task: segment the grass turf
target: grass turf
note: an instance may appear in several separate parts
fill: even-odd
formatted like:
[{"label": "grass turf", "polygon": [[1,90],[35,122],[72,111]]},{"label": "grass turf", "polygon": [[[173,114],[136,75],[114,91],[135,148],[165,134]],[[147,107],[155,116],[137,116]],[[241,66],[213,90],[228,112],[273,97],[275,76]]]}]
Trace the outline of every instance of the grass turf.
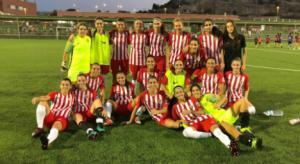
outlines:
[{"label": "grass turf", "polygon": [[[300,94],[300,72],[285,71],[248,67],[247,72],[250,77],[250,99],[257,108],[257,115],[251,118],[251,125],[257,136],[263,137],[265,148],[261,151],[255,151],[241,145],[241,156],[232,159],[229,152],[220,142],[213,138],[198,140],[184,138],[180,131],[172,130],[161,127],[152,121],[148,121],[144,125],[118,126],[109,129],[103,137],[94,142],[88,141],[84,132],[77,129],[73,122],[66,132],[60,134],[58,139],[52,144],[49,150],[41,151],[39,140],[31,139],[31,133],[36,125],[35,116],[35,107],[31,103],[31,97],[42,95],[58,88],[59,79],[64,76],[58,71],[65,42],[53,40],[15,40],[1,39],[0,44],[0,80],[0,113],[1,117],[0,124],[0,163],[35,163],[39,162],[48,163],[94,162],[111,163],[229,163],[299,163],[300,126],[288,126],[288,120],[300,116],[299,110]],[[293,51],[286,48],[255,48],[250,44],[248,49],[249,55],[248,65],[266,66],[280,68],[299,69],[300,51]],[[261,113],[269,108],[284,110],[284,117],[266,117]]]}]

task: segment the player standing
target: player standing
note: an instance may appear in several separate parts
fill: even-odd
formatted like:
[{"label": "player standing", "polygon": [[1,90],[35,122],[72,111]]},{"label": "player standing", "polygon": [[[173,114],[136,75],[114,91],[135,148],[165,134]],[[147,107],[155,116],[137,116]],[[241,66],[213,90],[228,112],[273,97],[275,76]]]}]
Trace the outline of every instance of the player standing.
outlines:
[{"label": "player standing", "polygon": [[212,19],[205,19],[203,23],[204,25],[204,32],[203,32],[198,36],[200,47],[201,54],[202,58],[202,61],[206,61],[209,58],[214,58],[216,62],[216,65],[218,69],[223,69],[224,66],[221,66],[222,62],[221,54],[222,44],[223,46],[223,41],[221,37],[217,32],[218,31],[219,31],[216,26],[214,28]]},{"label": "player standing", "polygon": [[147,32],[149,40],[150,56],[151,54],[154,58],[156,63],[157,70],[159,71],[161,77],[162,76],[163,76],[166,70],[166,60],[167,62],[166,55],[166,47],[168,39],[168,34],[164,29],[164,27],[160,18],[154,18],[153,21],[153,30],[150,30]]},{"label": "player standing", "polygon": [[116,23],[116,29],[110,31],[110,42],[112,45],[112,51],[111,68],[113,76],[114,82],[116,77],[117,72],[121,71],[122,70],[127,76],[129,68],[128,63],[128,53],[129,35],[129,31],[124,28],[126,28],[125,21],[122,19],[118,19]]},{"label": "player standing", "polygon": [[132,83],[135,84],[136,84],[137,77],[140,70],[142,68],[146,65],[146,55],[147,57],[146,47],[148,43],[148,38],[146,34],[142,31],[143,25],[143,21],[139,19],[136,19],[134,22],[134,30],[130,35],[130,44],[131,44],[129,60],[129,65],[132,75]]},{"label": "player standing", "polygon": [[189,43],[191,38],[191,34],[183,31],[183,27],[184,28],[182,20],[181,20],[177,18],[173,20],[173,22],[174,32],[169,33],[169,38],[168,42],[169,44],[167,56],[167,61],[166,66],[167,64],[167,69],[169,68],[169,64],[174,65],[176,60],[177,59],[179,58],[181,53],[183,49],[187,47]]},{"label": "player standing", "polygon": [[[36,113],[37,127],[32,134],[33,138],[40,137],[41,142],[43,150],[47,149],[49,144],[50,144],[57,139],[59,132],[63,132],[68,126],[68,117],[69,117],[75,100],[74,96],[71,92],[72,84],[70,79],[66,78],[60,81],[60,92],[53,91],[44,96],[36,97],[32,98],[32,104],[37,105]],[[47,137],[44,134],[44,127],[50,128],[50,132]],[[49,106],[49,101],[51,102],[51,106]]]},{"label": "player standing", "polygon": [[247,59],[246,42],[245,37],[241,34],[238,33],[236,27],[234,23],[234,21],[230,20],[228,22],[227,20],[226,26],[224,32],[224,36],[223,40],[224,40],[223,46],[222,57],[225,65],[224,72],[224,73],[230,70],[231,70],[231,64],[233,59],[237,57],[240,57],[242,60],[242,69],[243,71],[246,69]]},{"label": "player standing", "polygon": [[62,65],[62,69],[66,69],[66,63],[69,57],[69,65],[68,76],[73,83],[75,82],[79,73],[88,73],[90,70],[90,62],[91,58],[90,54],[91,44],[91,39],[87,34],[87,27],[84,23],[80,23],[77,27],[77,35],[73,35],[73,34],[69,37],[66,45],[64,51]]},{"label": "player standing", "polygon": [[99,17],[98,16],[95,20],[95,31],[92,32],[92,36],[91,53],[91,64],[98,63],[101,67],[101,71],[102,75],[105,75],[109,73],[110,65],[110,58],[111,60],[110,53],[110,47],[109,40],[110,38],[108,33],[104,31],[104,21]]}]

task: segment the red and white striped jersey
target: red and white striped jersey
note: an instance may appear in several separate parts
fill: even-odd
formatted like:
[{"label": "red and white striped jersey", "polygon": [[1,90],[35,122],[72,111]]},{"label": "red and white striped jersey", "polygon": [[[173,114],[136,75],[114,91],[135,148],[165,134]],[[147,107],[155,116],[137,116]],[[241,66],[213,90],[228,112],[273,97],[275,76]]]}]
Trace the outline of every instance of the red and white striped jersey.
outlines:
[{"label": "red and white striped jersey", "polygon": [[96,92],[92,90],[87,89],[86,91],[81,91],[80,89],[76,89],[74,92],[75,99],[74,112],[85,112],[89,110],[90,110],[92,104],[96,98],[97,96]]},{"label": "red and white striped jersey", "polygon": [[130,103],[135,96],[134,93],[134,85],[131,83],[129,83],[128,86],[121,86],[117,84],[113,85],[111,89],[110,98],[116,102],[117,103],[121,105],[126,105]]},{"label": "red and white striped jersey", "polygon": [[173,119],[178,120],[183,120],[187,122],[188,124],[192,124],[196,121],[202,121],[212,117],[208,116],[210,115],[203,114],[199,116],[200,115],[193,114],[183,115],[184,111],[188,110],[189,111],[198,111],[202,108],[200,108],[200,104],[198,102],[195,98],[192,97],[189,99],[184,103],[177,103],[177,104],[173,106],[172,113],[172,115]]},{"label": "red and white striped jersey", "polygon": [[235,102],[239,99],[243,97],[243,92],[248,90],[249,88],[249,84],[248,75],[244,74],[237,75],[239,76],[234,75],[232,71],[227,71],[225,77],[226,81],[227,93],[228,102]]},{"label": "red and white striped jersey", "polygon": [[[165,107],[167,106],[166,97],[163,91],[156,92],[158,93],[154,95],[150,95],[147,90],[146,92],[141,93],[139,99],[137,103],[137,107],[144,105],[147,109],[151,111],[152,109],[161,110]],[[166,117],[167,115],[167,113],[163,114],[160,114],[152,115],[152,118],[157,121],[160,121],[160,119]]]},{"label": "red and white striped jersey", "polygon": [[150,55],[157,57],[160,56],[165,56],[165,46],[167,42],[168,38],[168,37],[162,34],[158,33],[156,33],[152,30],[148,31],[149,44],[150,50]]},{"label": "red and white striped jersey", "polygon": [[192,55],[188,53],[184,53],[182,52],[180,57],[183,62],[184,62],[185,68],[191,75],[193,72],[194,71],[198,68],[200,68],[201,64],[201,58],[200,54],[194,55]]},{"label": "red and white striped jersey", "polygon": [[130,33],[129,41],[130,39],[131,49],[129,59],[129,64],[136,65],[140,65],[144,66],[146,61],[146,49],[145,49],[148,43],[148,38],[146,34],[144,33],[140,33],[138,34],[134,32],[131,35]]},{"label": "red and white striped jersey", "polygon": [[62,93],[58,92],[51,92],[47,95],[50,97],[51,104],[50,109],[53,114],[58,117],[61,117],[68,118],[71,112],[72,108],[72,107],[74,104],[75,97],[74,96],[72,93],[68,93],[67,95],[63,95]]},{"label": "red and white striped jersey", "polygon": [[158,82],[160,81],[159,76],[159,72],[155,70],[153,72],[149,72],[148,73],[147,68],[142,68],[139,72],[139,74],[137,80],[138,82],[142,84],[143,89],[147,89],[147,82],[150,75],[156,77],[156,78]]},{"label": "red and white striped jersey", "polygon": [[129,37],[129,33],[126,29],[124,32],[120,33],[116,30],[112,30],[111,32],[110,30],[110,44],[112,44],[112,48],[113,52],[112,56],[112,60],[128,60],[128,51]]},{"label": "red and white striped jersey", "polygon": [[184,32],[179,35],[176,34],[176,32],[171,32],[173,33],[169,33],[169,46],[171,47],[170,60],[169,62],[172,64],[175,64],[176,59],[178,59],[179,58],[183,48],[187,46],[189,43],[191,38],[191,34],[186,32]]},{"label": "red and white striped jersey", "polygon": [[100,76],[93,78],[89,75],[91,74],[88,74],[86,75],[87,83],[88,88],[96,92],[97,92],[102,89],[104,89],[104,80],[103,76]]},{"label": "red and white striped jersey", "polygon": [[225,84],[225,79],[222,73],[220,72],[214,73],[209,75],[207,72],[206,68],[203,68],[200,72],[199,70],[195,71],[193,75],[196,77],[198,82],[201,83],[201,93],[204,94],[219,94],[219,88],[218,90],[219,85],[224,84]]},{"label": "red and white striped jersey", "polygon": [[217,37],[212,35],[213,34],[207,34],[203,33],[198,36],[200,47],[201,54],[203,58],[203,61],[205,61],[209,58],[213,58],[216,60],[216,64],[220,64],[220,59],[221,51],[223,44],[223,40]]}]

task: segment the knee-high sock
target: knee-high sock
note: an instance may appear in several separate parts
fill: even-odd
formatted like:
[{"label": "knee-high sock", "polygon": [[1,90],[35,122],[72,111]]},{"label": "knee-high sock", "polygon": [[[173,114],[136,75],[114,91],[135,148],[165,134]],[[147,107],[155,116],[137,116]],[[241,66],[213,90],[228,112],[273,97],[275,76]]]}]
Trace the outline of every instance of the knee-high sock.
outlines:
[{"label": "knee-high sock", "polygon": [[200,138],[206,138],[211,137],[211,133],[201,132],[195,130],[190,127],[186,128],[183,130],[183,133],[184,137],[189,138],[199,139]]},{"label": "knee-high sock", "polygon": [[112,108],[112,104],[109,102],[107,102],[106,105],[107,116],[110,118],[111,118]]},{"label": "knee-high sock", "polygon": [[42,105],[38,105],[36,110],[36,114],[37,126],[39,128],[43,128],[44,119],[46,115],[46,107]]},{"label": "knee-high sock", "polygon": [[221,131],[221,129],[217,128],[212,131],[213,135],[217,138],[218,138],[228,149],[231,141],[230,138]]},{"label": "knee-high sock", "polygon": [[48,140],[48,144],[50,144],[58,137],[59,131],[59,130],[55,128],[51,128],[50,132],[47,138]]}]

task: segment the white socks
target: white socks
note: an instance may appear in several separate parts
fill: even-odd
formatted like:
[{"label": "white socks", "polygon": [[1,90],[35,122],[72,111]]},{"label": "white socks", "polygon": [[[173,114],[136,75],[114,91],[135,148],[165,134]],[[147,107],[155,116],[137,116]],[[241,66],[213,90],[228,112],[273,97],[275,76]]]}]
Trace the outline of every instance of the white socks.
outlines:
[{"label": "white socks", "polygon": [[141,116],[144,111],[144,107],[142,106],[138,108],[136,112],[136,116]]},{"label": "white socks", "polygon": [[184,137],[189,138],[199,139],[200,138],[206,138],[211,137],[211,133],[201,132],[195,130],[190,127],[186,128],[183,130],[183,133]]},{"label": "white socks", "polygon": [[43,128],[44,119],[46,115],[46,108],[45,106],[38,104],[40,105],[37,105],[36,113],[37,127],[39,128]]},{"label": "white socks", "polygon": [[106,107],[107,115],[110,119],[111,118],[112,108],[112,104],[110,102],[106,102]]},{"label": "white socks", "polygon": [[252,105],[248,107],[248,113],[252,115],[254,115],[256,112],[256,110],[254,106]]},{"label": "white socks", "polygon": [[59,132],[59,130],[55,128],[51,128],[50,132],[47,138],[48,140],[48,144],[52,143],[58,136]]},{"label": "white socks", "polygon": [[217,128],[212,132],[214,136],[220,140],[228,149],[229,147],[229,146],[231,142],[231,141],[228,136],[223,133],[220,128]]}]

